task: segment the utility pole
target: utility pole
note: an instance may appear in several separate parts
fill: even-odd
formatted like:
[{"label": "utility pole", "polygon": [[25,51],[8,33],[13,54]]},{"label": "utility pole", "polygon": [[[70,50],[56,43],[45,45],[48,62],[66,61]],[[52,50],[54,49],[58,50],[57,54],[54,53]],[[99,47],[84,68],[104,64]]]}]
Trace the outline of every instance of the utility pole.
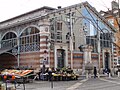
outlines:
[{"label": "utility pole", "polygon": [[100,75],[100,50],[101,52],[100,45],[100,31],[98,30],[98,26],[99,22],[98,24],[98,19],[96,20],[97,24],[97,40],[98,38],[97,42],[98,46],[98,51],[97,49],[98,53],[98,72]]},{"label": "utility pole", "polygon": [[70,11],[70,47],[71,59],[71,69],[73,69],[73,26],[72,17],[72,13]]}]

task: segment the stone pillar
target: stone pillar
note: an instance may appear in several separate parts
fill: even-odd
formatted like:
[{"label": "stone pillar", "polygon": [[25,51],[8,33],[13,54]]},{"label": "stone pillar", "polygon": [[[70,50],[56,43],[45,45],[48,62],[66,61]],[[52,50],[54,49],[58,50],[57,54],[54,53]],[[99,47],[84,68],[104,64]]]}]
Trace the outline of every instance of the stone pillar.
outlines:
[{"label": "stone pillar", "polygon": [[46,19],[42,20],[41,19],[39,23],[40,29],[40,67],[44,66],[43,65],[44,63],[46,67],[49,67],[50,65],[50,59],[49,61],[50,57],[49,59],[50,54],[49,56],[50,52],[49,54],[50,51],[48,46],[49,42],[48,44],[48,39],[50,39],[50,35],[49,28],[50,24],[48,20]]},{"label": "stone pillar", "polygon": [[83,61],[84,59],[83,64],[83,70],[82,74],[85,74],[85,65],[88,63],[92,63],[91,58],[91,52],[93,48],[93,47],[89,45],[85,45],[82,47],[83,51]]},{"label": "stone pillar", "polygon": [[109,73],[109,78],[111,78],[111,73]]},{"label": "stone pillar", "polygon": [[91,48],[93,47],[89,45],[85,45],[81,48],[83,49],[84,57],[84,61],[85,63],[90,62],[91,64],[91,52],[93,48]]}]

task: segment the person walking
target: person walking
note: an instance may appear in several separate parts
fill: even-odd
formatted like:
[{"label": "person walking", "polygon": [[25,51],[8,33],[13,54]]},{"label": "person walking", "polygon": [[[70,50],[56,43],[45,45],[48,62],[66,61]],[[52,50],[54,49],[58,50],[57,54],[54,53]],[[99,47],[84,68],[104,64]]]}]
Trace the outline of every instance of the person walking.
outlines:
[{"label": "person walking", "polygon": [[95,66],[94,68],[94,78],[98,77],[97,76],[97,70]]},{"label": "person walking", "polygon": [[49,68],[48,73],[48,78],[50,82],[52,79],[52,70],[53,69]]}]

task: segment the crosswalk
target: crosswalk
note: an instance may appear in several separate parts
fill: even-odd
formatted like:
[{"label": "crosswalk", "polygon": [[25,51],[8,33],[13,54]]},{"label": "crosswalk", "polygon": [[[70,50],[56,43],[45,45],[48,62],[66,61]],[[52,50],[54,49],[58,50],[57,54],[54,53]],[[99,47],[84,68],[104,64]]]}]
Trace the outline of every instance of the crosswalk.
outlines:
[{"label": "crosswalk", "polygon": [[70,87],[65,90],[120,90],[120,79],[116,78],[117,79],[113,78],[98,78],[96,79],[93,78],[89,79],[85,79],[80,81],[76,83]]},{"label": "crosswalk", "polygon": [[79,82],[66,89],[67,90],[74,90],[79,87],[79,86],[83,84],[83,82],[85,82],[89,79],[84,79]]},{"label": "crosswalk", "polygon": [[109,80],[101,78],[99,79],[101,80],[112,83],[119,84],[120,84],[120,82],[118,82],[118,79],[116,82],[114,78],[114,80],[112,79]]}]

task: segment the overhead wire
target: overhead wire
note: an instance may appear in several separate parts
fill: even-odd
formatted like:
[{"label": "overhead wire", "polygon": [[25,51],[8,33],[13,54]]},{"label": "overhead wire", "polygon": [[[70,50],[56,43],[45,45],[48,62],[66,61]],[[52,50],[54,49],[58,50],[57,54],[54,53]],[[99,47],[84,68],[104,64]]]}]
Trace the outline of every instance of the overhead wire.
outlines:
[{"label": "overhead wire", "polygon": [[[90,4],[95,6],[96,7],[98,8],[96,8],[99,12],[101,9],[101,5],[102,6],[107,9],[109,8],[104,4],[101,2],[99,1],[101,0],[96,0],[95,3],[92,1],[88,0],[86,1],[89,1]],[[100,7],[98,7],[99,5]]]},{"label": "overhead wire", "polygon": [[108,6],[105,4],[103,0],[100,1],[104,4],[103,6],[109,10]]},{"label": "overhead wire", "polygon": [[[85,7],[87,11],[91,17],[92,19],[95,23],[97,26],[98,23],[94,18],[86,7]],[[101,31],[104,33],[98,24],[97,28],[98,27],[97,29]],[[98,28],[99,28],[100,29],[98,29]]]},{"label": "overhead wire", "polygon": [[[78,14],[81,14],[84,19],[86,19],[90,24],[90,18],[89,21],[87,17],[85,17],[78,9],[76,10],[80,13]],[[97,28],[92,21],[91,19],[91,21],[93,26],[97,29]],[[94,19],[95,23],[97,22],[95,21]],[[96,25],[97,25],[97,24],[96,23]],[[100,30],[101,30],[101,29],[100,28]],[[102,32],[103,32],[103,31],[102,30]]]},{"label": "overhead wire", "polygon": [[[85,7],[87,11],[91,17],[93,21],[95,22],[95,24],[97,25],[97,30],[99,30],[104,33],[103,29],[101,29],[101,27],[99,27],[98,22],[97,23],[93,16],[91,14],[87,7]],[[111,32],[107,30],[108,33],[111,34]],[[98,28],[100,28],[98,29]]]},{"label": "overhead wire", "polygon": [[[109,33],[109,37],[112,33],[109,31],[108,30],[108,29],[104,28],[106,29],[102,28],[104,29],[101,29],[98,24],[98,28],[104,33],[102,34],[106,34],[101,30],[107,30],[107,31]],[[88,12],[96,24],[97,24],[95,20],[87,8],[85,7]],[[111,39],[110,38],[110,40],[111,40]],[[113,43],[113,42],[112,41],[112,43]]]}]

